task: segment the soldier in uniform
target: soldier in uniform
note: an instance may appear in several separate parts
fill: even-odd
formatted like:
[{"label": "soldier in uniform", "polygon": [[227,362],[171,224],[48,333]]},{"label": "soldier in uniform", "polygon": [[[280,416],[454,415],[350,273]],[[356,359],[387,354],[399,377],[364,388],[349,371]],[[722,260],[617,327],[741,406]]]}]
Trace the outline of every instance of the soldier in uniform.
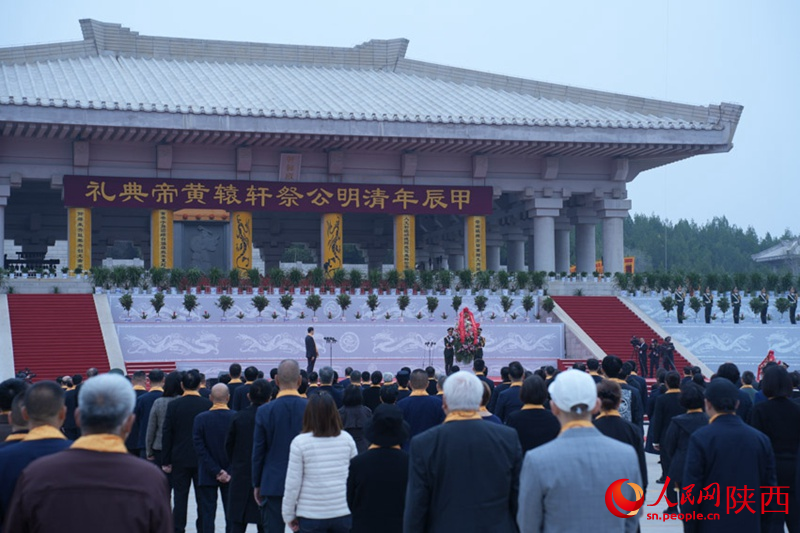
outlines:
[{"label": "soldier in uniform", "polygon": [[735,325],[739,323],[740,311],[742,300],[738,287],[736,286],[731,294],[731,303],[733,311],[734,321]]},{"label": "soldier in uniform", "polygon": [[664,368],[668,371],[673,370],[677,371],[674,361],[674,352],[675,348],[670,336],[668,336],[664,339],[664,343],[661,345],[662,361]]},{"label": "soldier in uniform", "polygon": [[478,328],[478,341],[477,348],[475,352],[475,359],[483,359],[483,350],[486,344],[485,338],[482,335],[482,328]]},{"label": "soldier in uniform", "polygon": [[449,375],[453,365],[454,353],[454,342],[455,340],[453,335],[454,329],[451,327],[447,329],[447,334],[444,338],[444,350],[445,370],[445,374]]},{"label": "soldier in uniform", "polygon": [[705,323],[708,324],[711,322],[711,317],[713,306],[713,301],[714,299],[710,289],[711,288],[707,286],[703,295],[703,304],[705,308]]},{"label": "soldier in uniform", "polygon": [[678,322],[680,325],[683,321],[683,318],[685,302],[685,292],[680,284],[674,293],[674,299],[676,304],[677,312],[677,316]]},{"label": "soldier in uniform", "polygon": [[797,292],[795,287],[791,287],[787,297],[790,305],[789,309],[790,319],[791,324],[796,324],[796,315],[798,303],[798,297]]},{"label": "soldier in uniform", "polygon": [[760,315],[762,324],[767,324],[767,312],[769,305],[769,297],[767,293],[765,288],[762,289],[759,295],[759,300],[763,303]]}]

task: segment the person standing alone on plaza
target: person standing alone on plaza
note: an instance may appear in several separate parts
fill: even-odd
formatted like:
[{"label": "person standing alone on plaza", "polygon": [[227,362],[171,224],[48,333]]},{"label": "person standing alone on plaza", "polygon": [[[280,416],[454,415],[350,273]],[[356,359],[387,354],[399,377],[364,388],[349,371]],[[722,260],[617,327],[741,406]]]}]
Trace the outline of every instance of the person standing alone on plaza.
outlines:
[{"label": "person standing alone on plaza", "polygon": [[449,375],[453,365],[454,353],[454,345],[455,339],[453,335],[455,329],[451,327],[447,329],[447,334],[444,338],[444,351],[445,373],[447,375]]},{"label": "person standing alone on plaza", "polygon": [[307,331],[307,335],[305,339],[306,358],[308,362],[306,371],[309,373],[313,372],[315,364],[319,354],[317,346],[314,337],[314,327],[309,327]]},{"label": "person standing alone on plaza", "polygon": [[705,310],[705,314],[704,316],[706,324],[710,324],[711,320],[714,299],[710,287],[707,286],[704,293],[702,297],[703,303]]}]

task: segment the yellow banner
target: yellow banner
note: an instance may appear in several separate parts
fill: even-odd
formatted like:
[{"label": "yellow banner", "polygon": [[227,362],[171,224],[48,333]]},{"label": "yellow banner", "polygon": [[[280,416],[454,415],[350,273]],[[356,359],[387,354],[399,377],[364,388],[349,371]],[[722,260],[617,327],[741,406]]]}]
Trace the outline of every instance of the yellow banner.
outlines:
[{"label": "yellow banner", "polygon": [[485,216],[468,216],[465,220],[465,234],[467,265],[468,269],[475,271],[481,271],[486,269]]},{"label": "yellow banner", "polygon": [[232,246],[233,268],[243,271],[253,268],[252,263],[253,248],[252,239],[252,213],[248,212],[234,212],[232,215]]},{"label": "yellow banner", "polygon": [[405,269],[415,269],[416,265],[415,256],[415,215],[396,215],[394,218],[395,227],[394,240],[394,255],[395,269],[402,273]]},{"label": "yellow banner", "polygon": [[173,212],[170,210],[154,210],[151,214],[151,266],[170,269],[173,268]]},{"label": "yellow banner", "polygon": [[343,219],[342,214],[328,213],[322,215],[321,234],[321,253],[323,264],[322,263],[323,270],[328,276],[335,270],[343,267]]},{"label": "yellow banner", "polygon": [[91,209],[87,208],[69,208],[68,213],[68,231],[69,269],[74,272],[78,268],[85,272],[91,268]]}]

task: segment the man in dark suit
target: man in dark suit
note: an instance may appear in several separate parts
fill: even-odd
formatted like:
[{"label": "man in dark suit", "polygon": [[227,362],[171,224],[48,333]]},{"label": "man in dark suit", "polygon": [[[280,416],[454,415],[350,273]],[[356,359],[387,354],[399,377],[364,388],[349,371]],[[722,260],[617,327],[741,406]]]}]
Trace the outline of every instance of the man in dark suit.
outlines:
[{"label": "man in dark suit", "polygon": [[343,404],[343,392],[337,387],[333,387],[334,371],[330,366],[324,366],[319,371],[319,377],[320,385],[312,389],[309,389],[308,394],[318,394],[325,392],[331,395],[336,402],[337,408],[341,408]]},{"label": "man in dark suit", "polygon": [[213,402],[199,395],[200,375],[197,370],[190,370],[182,377],[183,396],[172,401],[167,408],[163,430],[162,445],[163,471],[172,474],[173,500],[173,516],[176,533],[184,533],[186,526],[188,502],[190,486],[194,484],[196,502],[198,507],[198,530],[202,530],[199,509],[202,500],[199,494],[198,461],[193,442],[193,428],[195,417],[211,408]]},{"label": "man in dark suit", "polygon": [[445,373],[447,375],[449,375],[453,365],[454,353],[454,344],[455,340],[454,335],[454,328],[451,327],[447,329],[447,334],[444,338],[444,351]]},{"label": "man in dark suit", "polygon": [[317,346],[314,337],[314,327],[309,327],[307,331],[307,335],[305,339],[305,344],[306,358],[308,362],[306,372],[311,373],[314,369],[315,363],[319,355]]},{"label": "man in dark suit", "polygon": [[221,497],[227,525],[229,522],[228,518],[229,484],[231,480],[229,459],[225,452],[225,441],[235,412],[228,408],[229,394],[228,386],[221,384],[212,386],[210,398],[213,404],[210,409],[195,416],[193,427],[193,445],[198,458],[198,478],[199,484],[196,488],[200,502],[200,521],[202,525],[202,533],[214,533],[218,490]]},{"label": "man in dark suit", "polygon": [[258,379],[253,382],[248,393],[250,405],[235,414],[228,433],[225,445],[226,453],[230,461],[229,472],[231,476],[228,498],[228,506],[227,515],[231,533],[245,533],[248,523],[255,523],[259,533],[263,533],[264,528],[261,522],[259,510],[252,493],[253,484],[252,471],[252,454],[256,412],[258,408],[270,399],[272,387],[265,379]]},{"label": "man in dark suit", "polygon": [[520,362],[515,361],[509,364],[509,377],[511,381],[508,389],[499,394],[493,413],[504,423],[510,414],[522,408],[523,404],[519,394],[524,378],[524,369]]},{"label": "man in dark suit", "polygon": [[363,401],[364,405],[374,411],[374,410],[381,402],[380,397],[381,383],[383,379],[383,374],[377,370],[370,375],[370,385],[363,392]]},{"label": "man in dark suit", "polygon": [[636,363],[632,360],[624,363],[622,367],[628,366],[628,370],[626,373],[625,381],[629,384],[638,388],[643,404],[645,404],[648,396],[647,391],[647,383],[645,379],[637,374],[636,369],[637,371]]},{"label": "man in dark suit", "polygon": [[733,314],[734,323],[737,324],[739,323],[742,300],[738,287],[734,287],[734,288],[731,294],[731,303]]},{"label": "man in dark suit", "polygon": [[[428,531],[516,531],[515,519],[519,486],[519,473],[522,463],[522,451],[516,431],[508,427],[484,422],[478,412],[483,394],[483,384],[470,372],[456,372],[448,377],[444,384],[444,408],[447,413],[445,423],[418,435],[411,442],[408,487],[402,530],[408,533]],[[478,490],[464,489],[475,486],[476,480],[480,480]]]},{"label": "man in dark suit", "polygon": [[[684,513],[717,513],[720,519],[705,521],[690,520],[685,522],[683,531],[708,533],[737,531],[760,532],[763,515],[761,514],[762,492],[777,485],[774,454],[769,438],[762,433],[746,425],[742,419],[735,414],[739,398],[738,390],[728,379],[716,378],[705,387],[705,408],[711,419],[710,424],[695,431],[689,439],[683,482],[684,488],[693,487],[692,496],[680,510]],[[755,512],[744,509],[740,512],[721,512],[725,507],[716,507],[714,498],[700,498],[712,489],[706,489],[713,484],[720,495],[727,496],[726,506],[731,506],[731,496],[736,501],[749,500]],[[772,506],[779,496],[774,496]]]},{"label": "man in dark suit", "polygon": [[[428,395],[426,390],[428,381],[426,373],[420,369],[416,369],[411,374],[410,383],[412,391],[408,397],[398,401],[397,405],[403,413],[403,417],[410,427],[410,439],[425,431],[442,423],[444,419],[444,413],[442,409],[442,403],[434,396]],[[408,448],[408,442],[404,442],[404,449]]]},{"label": "man in dark suit", "polygon": [[248,366],[244,371],[245,382],[236,389],[232,396],[231,407],[234,411],[239,411],[247,407],[251,403],[247,398],[251,385],[258,377],[259,371],[257,367],[253,366]]},{"label": "man in dark suit", "polygon": [[231,407],[231,403],[237,389],[243,385],[244,383],[241,378],[242,376],[242,369],[241,365],[237,363],[230,364],[229,370],[230,380],[227,384],[229,391],[229,402],[228,407]]},{"label": "man in dark suit", "polygon": [[[483,394],[483,384],[469,372],[457,372],[447,378],[444,385],[443,405],[447,415],[445,423],[416,436],[411,442],[409,464],[409,478],[404,517],[403,531],[409,533],[449,531],[482,531],[513,532],[517,531],[515,520],[519,487],[519,476],[522,460],[522,451],[516,431],[512,428],[484,422],[478,412]],[[480,490],[470,490],[476,483],[479,479]]]},{"label": "man in dark suit", "polygon": [[300,433],[307,401],[297,391],[302,381],[298,364],[293,360],[285,360],[280,363],[275,380],[279,390],[276,399],[257,408],[252,455],[252,476],[255,498],[261,509],[262,525],[268,532],[283,531],[284,525],[281,510],[291,441]]},{"label": "man in dark suit", "polygon": [[[130,453],[138,457],[142,455],[142,450],[139,446],[139,434],[141,430],[141,424],[139,419],[135,417],[131,433],[127,436],[125,444]],[[135,393],[137,401],[141,397],[147,393],[146,384],[147,375],[143,370],[133,372],[131,379],[131,384]]]},{"label": "man in dark suit", "polygon": [[483,359],[475,359],[473,363],[473,371],[478,379],[485,383],[489,386],[490,391],[493,391],[495,384],[492,380],[487,377],[487,370],[485,362]]},{"label": "man in dark suit", "polygon": [[644,405],[638,388],[632,387],[620,378],[623,363],[620,358],[614,355],[607,355],[602,362],[602,367],[606,378],[619,383],[622,390],[622,396],[619,409],[621,417],[633,423],[643,431]]},{"label": "man in dark suit", "polygon": [[506,390],[510,387],[510,383],[509,370],[508,366],[503,366],[500,371],[501,375],[501,383],[496,385],[492,392],[487,408],[490,412],[494,413],[494,412],[499,394]]},{"label": "man in dark suit", "polygon": [[150,388],[148,392],[138,397],[134,411],[136,422],[139,427],[137,438],[138,442],[136,447],[140,450],[140,456],[145,458],[146,452],[146,439],[150,413],[153,405],[157,399],[163,395],[163,384],[165,377],[164,372],[159,369],[154,369],[149,372],[148,376],[150,383]]},{"label": "man in dark suit", "polygon": [[725,378],[735,386],[739,392],[739,401],[736,410],[736,414],[744,421],[749,423],[750,419],[750,412],[754,404],[747,392],[737,388],[741,386],[740,379],[740,373],[738,368],[734,363],[728,362],[719,366],[717,371],[716,376],[721,378]]},{"label": "man in dark suit", "polygon": [[434,367],[428,366],[425,370],[428,380],[428,384],[426,390],[429,395],[433,396],[437,395],[437,388],[436,371]]}]

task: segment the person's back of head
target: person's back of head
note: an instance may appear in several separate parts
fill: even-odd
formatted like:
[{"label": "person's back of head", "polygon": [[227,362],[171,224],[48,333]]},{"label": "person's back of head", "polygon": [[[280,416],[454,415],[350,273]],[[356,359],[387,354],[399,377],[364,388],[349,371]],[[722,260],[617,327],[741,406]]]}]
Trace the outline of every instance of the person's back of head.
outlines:
[{"label": "person's back of head", "polygon": [[361,382],[364,383],[368,383],[370,380],[371,376],[370,372],[365,370],[366,371],[362,371],[361,376]]},{"label": "person's back of head", "polygon": [[410,377],[410,373],[405,371],[406,370],[402,370],[396,375],[396,380],[399,387],[406,388],[408,387]]},{"label": "person's back of head", "polygon": [[80,374],[76,374],[72,376],[72,380],[73,386],[77,387],[78,386],[83,382],[83,376]]},{"label": "person's back of head", "polygon": [[630,372],[628,373],[632,374],[637,372],[637,366],[635,361],[631,360],[630,360],[625,363],[630,366]]},{"label": "person's back of head", "polygon": [[27,423],[23,414],[24,400],[25,394],[21,392],[14,397],[9,414],[9,422],[12,427],[12,431],[17,431],[27,429]]},{"label": "person's back of head", "polygon": [[359,406],[363,405],[363,394],[362,389],[359,385],[351,384],[345,390],[343,394],[343,398],[342,402],[344,407],[350,407]]},{"label": "person's back of head", "polygon": [[308,373],[308,380],[309,384],[317,384],[319,379],[318,373],[315,371],[311,371],[313,372]]},{"label": "person's back of head", "polygon": [[196,391],[200,386],[201,382],[201,378],[200,373],[196,370],[189,370],[183,375],[182,380],[182,385],[184,390],[191,391]]},{"label": "person's back of head", "polygon": [[217,384],[212,387],[211,392],[209,398],[214,404],[227,404],[230,398],[230,392],[228,386],[224,384]]},{"label": "person's back of head", "polygon": [[548,377],[553,377],[555,373],[555,367],[549,365],[545,367],[545,371]]},{"label": "person's back of head", "polygon": [[391,405],[396,403],[398,395],[398,390],[397,386],[393,384],[383,385],[380,391],[380,399],[382,403]]},{"label": "person's back of head", "polygon": [[448,377],[444,374],[439,374],[437,377],[437,394],[442,393],[443,391],[444,384],[447,378]]},{"label": "person's back of head", "polygon": [[372,373],[370,377],[370,381],[372,385],[380,385],[383,379],[383,374],[379,371],[375,370],[377,371],[372,372]]},{"label": "person's back of head", "polygon": [[[219,375],[218,380],[219,383],[228,384],[232,381],[232,378],[229,373],[224,373]],[[206,380],[202,380],[203,382]]]},{"label": "person's back of head", "polygon": [[349,375],[351,384],[356,384],[360,385],[361,383],[361,372],[356,370],[352,370]]},{"label": "person's back of head", "polygon": [[292,359],[287,359],[280,362],[276,375],[275,380],[280,390],[297,390],[300,383],[300,368],[296,361]]},{"label": "person's back of head", "polygon": [[[794,371],[790,373],[790,377],[792,381],[792,383],[793,389],[797,389],[800,388],[800,372],[796,371]],[[754,377],[753,380],[754,382]]]},{"label": "person's back of head", "polygon": [[692,374],[692,370],[693,370],[691,365],[686,365],[688,366],[684,366],[683,371],[685,376],[691,376]]},{"label": "person's back of head", "polygon": [[620,386],[617,382],[609,380],[603,380],[597,384],[597,396],[601,403],[601,409],[605,411],[609,411],[618,409],[621,401],[622,391]]},{"label": "person's back of head", "polygon": [[410,379],[411,389],[415,391],[423,391],[427,388],[428,384],[428,378],[427,374],[424,370],[420,369],[415,369],[411,374]]},{"label": "person's back of head", "polygon": [[587,369],[591,372],[597,372],[599,368],[599,362],[597,358],[591,357],[586,360],[586,365]]},{"label": "person's back of head", "polygon": [[743,372],[741,376],[741,380],[744,385],[748,385],[752,386],[755,381],[755,376],[753,372],[748,370],[748,371]]},{"label": "person's back of head", "polygon": [[484,360],[479,358],[480,359],[475,359],[473,363],[473,371],[477,374],[482,374],[486,371],[486,366]]},{"label": "person's back of head", "polygon": [[349,379],[354,369],[351,367],[349,366],[345,368],[344,373],[345,377]]},{"label": "person's back of head", "polygon": [[275,368],[270,369],[269,376],[270,374],[270,380],[272,380],[274,381],[278,373],[278,369],[277,367]]},{"label": "person's back of head", "polygon": [[165,398],[180,396],[182,393],[182,386],[181,386],[183,374],[178,371],[172,371],[164,379],[164,383],[162,397],[167,397]]},{"label": "person's back of head", "polygon": [[765,369],[761,383],[761,390],[768,399],[779,398],[789,398],[792,394],[792,382],[788,372],[784,366],[778,365]]},{"label": "person's back of head", "polygon": [[89,379],[98,375],[99,373],[98,369],[94,367],[87,369],[86,373],[87,379]]},{"label": "person's back of head", "polygon": [[241,365],[237,363],[234,363],[230,365],[229,369],[229,373],[232,379],[240,379],[242,373],[242,369]]},{"label": "person's back of head", "polygon": [[629,363],[630,362],[625,362],[620,369],[618,376],[619,379],[626,380],[630,374],[632,370],[632,368]]},{"label": "person's back of head", "polygon": [[665,382],[666,375],[667,371],[663,368],[659,368],[656,372],[656,379],[657,383],[662,384]]},{"label": "person's back of head", "polygon": [[451,366],[450,373],[452,374],[456,373],[460,371],[460,367],[459,366],[454,364],[454,365]]},{"label": "person's back of head", "polygon": [[524,368],[520,362],[514,361],[509,364],[509,376],[510,380],[514,382],[518,382],[522,380],[524,376]]},{"label": "person's back of head", "polygon": [[271,396],[272,388],[271,384],[266,380],[262,378],[258,378],[252,383],[248,392],[249,399],[252,404],[257,407],[268,402]]},{"label": "person's back of head", "polygon": [[334,381],[334,370],[329,366],[323,366],[319,371],[319,380],[321,385],[326,386],[332,385]]},{"label": "person's back of head", "polygon": [[252,382],[258,379],[259,372],[257,367],[253,366],[248,366],[244,371],[245,380],[248,382]]},{"label": "person's back of head", "polygon": [[340,435],[342,428],[342,422],[335,402],[332,396],[326,393],[322,393],[317,395],[313,395],[309,400],[304,413],[302,428],[302,433],[310,433],[315,437],[334,437]]},{"label": "person's back of head", "polygon": [[687,410],[694,409],[702,409],[704,406],[704,399],[703,388],[702,388],[691,382],[687,382],[680,387],[681,390],[679,402],[682,407]]},{"label": "person's back of head", "polygon": [[309,385],[308,381],[306,377],[301,377],[301,381],[297,391],[300,395],[304,395],[308,392]]},{"label": "person's back of head", "polygon": [[484,390],[484,384],[475,376],[467,371],[451,374],[447,379],[444,385],[444,404],[446,412],[461,411],[477,411],[480,407]]},{"label": "person's back of head", "polygon": [[740,373],[738,368],[733,362],[727,362],[720,365],[716,374],[718,377],[727,379],[733,384],[738,386],[739,384]]},{"label": "person's back of head", "polygon": [[706,384],[706,383],[702,375],[703,374],[694,374],[692,377],[692,383],[702,388],[704,388]]},{"label": "person's back of head", "polygon": [[693,366],[692,369],[692,375],[702,374],[702,371],[700,367],[698,366]]},{"label": "person's back of head", "polygon": [[425,369],[426,375],[427,373],[428,378],[435,378],[435,376],[436,372],[434,367],[432,366],[427,366]]},{"label": "person's back of head", "polygon": [[547,397],[547,387],[545,381],[539,376],[533,375],[525,379],[520,390],[520,399],[524,404],[543,405]]},{"label": "person's back of head", "polygon": [[739,392],[735,385],[728,379],[723,377],[716,377],[709,382],[705,389],[705,398],[714,410],[718,413],[734,413],[738,405],[738,396]]},{"label": "person's back of head", "polygon": [[7,412],[11,410],[12,402],[17,395],[25,392],[29,385],[24,380],[16,378],[9,378],[0,383],[0,411]]},{"label": "person's back of head", "polygon": [[602,366],[604,374],[610,379],[618,379],[622,368],[622,362],[620,358],[615,355],[610,354],[603,358],[601,366]]},{"label": "person's back of head", "polygon": [[667,372],[665,379],[666,386],[670,389],[678,389],[680,385],[681,377],[678,372],[674,370]]},{"label": "person's back of head", "polygon": [[[131,377],[131,383],[135,386],[144,386],[146,382],[146,378],[147,376],[145,372],[141,370],[134,372]],[[71,376],[69,381],[72,382]]]},{"label": "person's back of head", "polygon": [[510,380],[509,375],[509,367],[507,366],[502,366],[500,372],[501,376],[501,380],[504,382],[508,382]]},{"label": "person's back of head", "polygon": [[79,418],[82,434],[96,434],[105,433],[120,434],[124,428],[127,433],[133,421],[131,417],[136,399],[135,394],[131,388],[122,386],[125,382],[124,378],[110,374],[105,374],[92,379],[82,386],[78,399],[79,406],[75,412]]},{"label": "person's back of head", "polygon": [[[165,378],[165,374],[162,370],[158,369],[154,369],[149,372],[148,376],[151,386],[154,384],[158,384],[163,383]],[[75,377],[73,377],[73,382],[75,382]]]},{"label": "person's back of head", "polygon": [[[41,381],[27,388],[23,402],[23,415],[32,427],[46,425],[60,428],[65,416],[66,408],[64,402],[65,392],[55,381]],[[123,378],[126,390],[133,391]]]},{"label": "person's back of head", "polygon": [[388,385],[392,383],[394,379],[394,377],[393,373],[389,372],[384,372],[383,375],[383,380],[384,384]]}]

